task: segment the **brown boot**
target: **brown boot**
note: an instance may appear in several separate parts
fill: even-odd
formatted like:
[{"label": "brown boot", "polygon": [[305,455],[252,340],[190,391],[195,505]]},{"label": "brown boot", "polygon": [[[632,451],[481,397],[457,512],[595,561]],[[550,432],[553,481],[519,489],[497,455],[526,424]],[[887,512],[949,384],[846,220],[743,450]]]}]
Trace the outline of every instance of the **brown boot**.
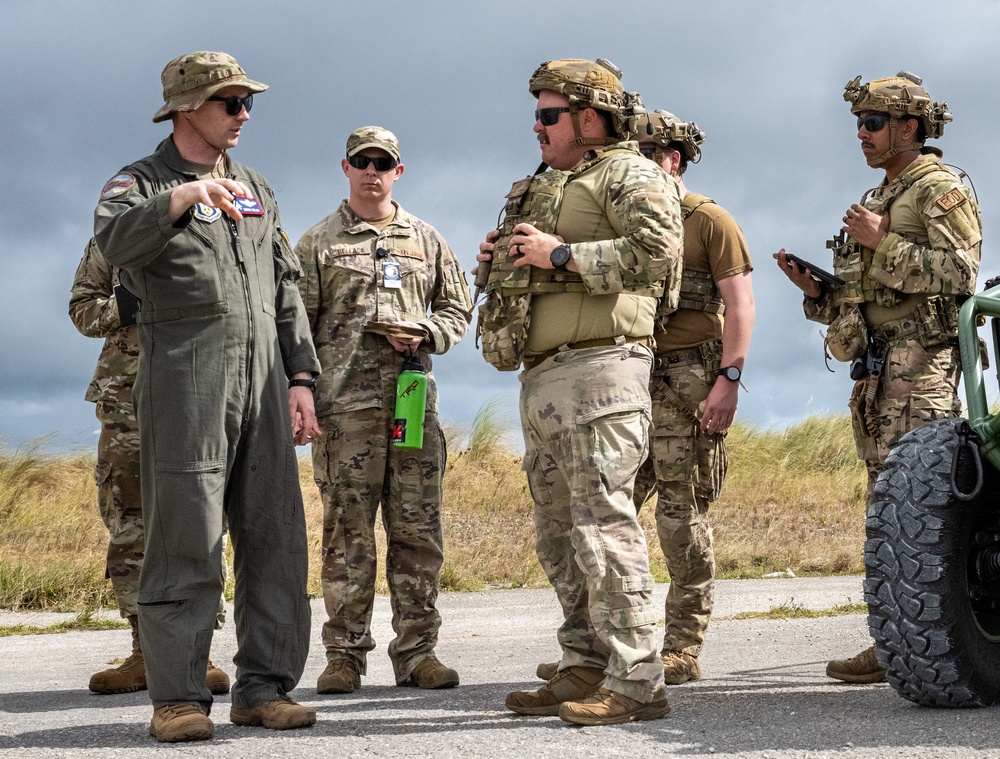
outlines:
[{"label": "brown boot", "polygon": [[233,706],[230,711],[230,719],[232,723],[242,726],[262,726],[269,729],[280,730],[309,727],[316,723],[316,710],[300,705],[286,696],[278,699],[262,702],[250,707],[239,707]]},{"label": "brown boot", "polygon": [[420,661],[408,677],[403,681],[396,684],[401,687],[418,687],[424,689],[439,689],[455,687],[459,684],[459,676],[456,671],[443,665],[432,653]]},{"label": "brown boot", "polygon": [[536,675],[539,679],[547,681],[551,680],[558,671],[560,661],[556,661],[554,662],[545,662],[538,665],[536,669]]},{"label": "brown boot", "polygon": [[581,666],[571,666],[560,671],[538,690],[525,692],[513,692],[508,695],[505,702],[506,708],[519,714],[532,715],[554,716],[559,714],[560,705],[565,702],[583,700],[596,693],[603,683],[605,678],[604,671],[598,668]]},{"label": "brown boot", "polygon": [[163,706],[154,709],[154,713],[149,729],[149,734],[160,742],[178,742],[210,739],[214,737],[214,726],[211,720],[199,707],[192,704],[183,703]]},{"label": "brown boot", "polygon": [[832,660],[827,663],[826,676],[849,683],[874,683],[885,680],[886,671],[878,664],[874,652],[874,645],[855,656],[844,660]]},{"label": "brown boot", "polygon": [[131,616],[127,618],[132,628],[132,653],[118,667],[98,672],[91,677],[89,684],[90,691],[99,694],[121,694],[147,689],[143,655],[138,634],[138,626],[137,617]]},{"label": "brown boot", "polygon": [[558,714],[562,720],[581,725],[604,725],[625,723],[640,720],[649,720],[661,718],[671,710],[665,695],[660,698],[648,703],[641,702],[619,693],[601,688],[596,694],[585,700],[564,703],[560,706]]},{"label": "brown boot", "polygon": [[665,650],[660,653],[664,669],[664,679],[666,684],[671,685],[681,684],[693,680],[701,679],[701,673],[697,658],[682,652]]},{"label": "brown boot", "polygon": [[207,667],[206,676],[206,685],[211,693],[215,695],[225,694],[229,692],[231,683],[229,677],[226,672],[216,666],[209,656]]},{"label": "brown boot", "polygon": [[338,656],[329,662],[317,681],[317,694],[343,694],[353,692],[359,688],[361,684],[359,671],[354,661],[344,656]]}]

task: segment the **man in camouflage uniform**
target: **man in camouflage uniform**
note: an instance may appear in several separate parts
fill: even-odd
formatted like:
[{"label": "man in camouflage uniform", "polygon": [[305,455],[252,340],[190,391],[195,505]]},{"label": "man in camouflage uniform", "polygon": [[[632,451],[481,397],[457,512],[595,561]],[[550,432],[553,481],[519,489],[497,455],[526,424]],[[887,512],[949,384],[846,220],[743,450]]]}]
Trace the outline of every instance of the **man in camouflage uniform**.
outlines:
[{"label": "man in camouflage uniform", "polygon": [[222,585],[220,566],[226,521],[234,551],[237,674],[229,720],[238,725],[285,729],[314,725],[317,714],[287,697],[301,675],[308,649],[307,537],[294,447],[318,436],[311,389],[319,367],[295,281],[301,273],[281,226],[274,193],[262,176],[230,159],[227,151],[237,145],[254,97],[268,86],[249,79],[229,54],[199,51],[173,59],[162,72],[164,104],[153,117],[154,123],[172,119],[173,130],[152,155],[130,164],[105,184],[95,215],[96,243],[110,265],[119,267],[121,284],[137,299],[140,350],[134,397],[140,431],[142,505],[146,540],[138,603],[139,629],[154,714],[148,732],[163,743],[213,738],[212,696],[203,682]]},{"label": "man in camouflage uniform", "polygon": [[[934,420],[957,416],[962,408],[956,392],[961,371],[956,322],[960,303],[974,292],[980,257],[981,225],[979,207],[957,174],[941,163],[942,151],[922,145],[927,137],[938,138],[951,117],[945,102],[932,102],[918,77],[902,71],[896,76],[861,84],[859,76],[847,84],[844,96],[857,118],[858,134],[868,166],[885,171],[885,179],[845,213],[842,232],[849,237],[834,239],[834,271],[845,283],[834,286],[822,285],[780,251],[777,265],[805,294],[804,307],[807,318],[829,325],[826,345],[837,360],[851,361],[855,387],[849,404],[857,449],[868,470],[869,497],[889,451],[907,431]],[[829,661],[826,675],[850,683],[878,682],[886,676],[870,647],[853,658]]]},{"label": "man in camouflage uniform", "polygon": [[[375,521],[380,504],[387,539],[386,576],[390,592],[396,637],[388,646],[397,685],[442,689],[459,685],[459,675],[434,656],[441,619],[435,606],[443,557],[441,518],[442,481],[446,460],[445,441],[437,419],[437,394],[431,370],[431,354],[444,354],[464,336],[471,318],[471,302],[465,278],[450,247],[434,228],[406,212],[392,198],[393,184],[404,174],[397,137],[382,127],[368,126],[351,132],[341,165],[349,184],[349,196],[336,211],[309,229],[295,248],[305,274],[299,284],[323,372],[318,383],[315,403],[324,435],[313,446],[314,475],[324,503],[322,584],[328,618],[322,629],[328,664],[317,683],[317,693],[349,693],[359,688],[368,652],[374,648],[371,627],[377,564]],[[416,355],[427,372],[427,394],[422,449],[401,448],[391,444],[397,383],[405,357]]]},{"label": "man in camouflage uniform", "polygon": [[[122,325],[114,289],[118,282],[118,271],[107,263],[91,238],[75,274],[69,306],[70,318],[82,335],[106,339],[85,398],[96,404],[96,413],[101,425],[95,476],[101,517],[109,531],[106,573],[112,584],[121,615],[129,622],[132,632],[132,653],[120,666],[99,672],[92,676],[89,687],[92,692],[102,694],[128,693],[146,688],[145,666],[138,631],[137,605],[139,578],[144,552],[144,535],[141,509],[139,431],[132,404],[132,392],[138,361],[139,346],[135,322]],[[228,693],[230,678],[209,659],[205,685],[214,694]],[[220,600],[216,629],[220,629],[225,619],[225,604]]]},{"label": "man in camouflage uniform", "polygon": [[693,122],[685,123],[666,111],[655,111],[639,119],[637,134],[641,151],[674,178],[680,187],[684,234],[684,264],[678,308],[672,313],[658,313],[655,332],[656,362],[651,386],[653,425],[650,454],[636,479],[635,502],[638,508],[651,493],[657,492],[656,521],[659,539],[671,580],[665,604],[665,631],[661,655],[666,684],[678,684],[701,677],[698,661],[714,600],[714,558],[708,508],[721,492],[727,469],[725,434],[735,417],[742,372],[756,315],[751,280],[752,265],[744,235],[733,217],[710,198],[687,191],[683,178],[689,162],[698,162],[704,134]]},{"label": "man in camouflage uniform", "polygon": [[[677,184],[639,154],[637,143],[625,141],[639,97],[623,91],[619,71],[606,61],[570,59],[543,63],[532,76],[528,88],[538,100],[535,125],[544,164],[566,175],[560,205],[544,214],[556,220],[548,232],[526,221],[515,226],[509,244],[518,267],[529,266],[533,291],[521,383],[521,417],[526,449],[524,464],[534,502],[537,555],[560,600],[565,620],[557,635],[563,652],[558,673],[538,691],[509,693],[505,706],[518,714],[557,715],[571,723],[597,725],[663,717],[669,711],[656,639],[656,620],[646,544],[632,501],[635,474],[647,454],[650,413],[649,385],[655,307],[666,282],[675,306],[681,261],[681,222]],[[497,232],[480,245],[480,262],[496,253]]]}]

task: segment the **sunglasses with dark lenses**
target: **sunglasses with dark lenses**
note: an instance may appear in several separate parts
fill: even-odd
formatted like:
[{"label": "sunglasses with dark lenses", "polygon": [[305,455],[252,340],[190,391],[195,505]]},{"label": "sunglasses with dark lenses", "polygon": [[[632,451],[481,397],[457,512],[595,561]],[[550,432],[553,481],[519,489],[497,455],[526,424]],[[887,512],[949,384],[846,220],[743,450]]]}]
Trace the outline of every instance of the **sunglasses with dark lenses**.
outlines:
[{"label": "sunglasses with dark lenses", "polygon": [[869,132],[877,132],[884,128],[890,117],[886,114],[880,113],[872,113],[865,116],[859,116],[857,120],[857,127],[859,130],[863,127]]},{"label": "sunglasses with dark lenses", "polygon": [[226,113],[231,116],[238,116],[244,108],[248,113],[251,111],[253,102],[253,94],[249,94],[245,97],[231,96],[226,97],[212,96],[206,99],[213,101],[224,102]]},{"label": "sunglasses with dark lenses", "polygon": [[646,158],[650,160],[655,160],[655,156],[658,148],[652,147],[644,147],[640,146],[639,150],[642,155]]},{"label": "sunglasses with dark lenses", "polygon": [[547,107],[549,108],[536,109],[534,113],[536,121],[539,121],[543,126],[548,127],[555,125],[558,122],[560,114],[570,112],[571,109],[567,107]]},{"label": "sunglasses with dark lenses", "polygon": [[365,170],[371,163],[377,172],[384,172],[394,169],[398,165],[396,160],[392,157],[384,156],[374,157],[362,155],[354,155],[347,158],[348,162],[353,167],[360,170]]}]

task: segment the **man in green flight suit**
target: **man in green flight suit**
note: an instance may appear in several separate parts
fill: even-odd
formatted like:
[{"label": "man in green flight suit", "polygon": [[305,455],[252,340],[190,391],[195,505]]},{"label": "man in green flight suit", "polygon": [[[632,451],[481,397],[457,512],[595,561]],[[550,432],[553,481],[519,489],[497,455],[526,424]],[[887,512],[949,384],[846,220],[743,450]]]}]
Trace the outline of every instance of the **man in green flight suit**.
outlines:
[{"label": "man in green flight suit", "polygon": [[280,224],[274,193],[261,175],[229,159],[228,150],[237,145],[255,95],[268,87],[249,78],[230,55],[201,51],[173,59],[162,72],[164,103],[152,120],[173,120],[173,131],[151,155],[124,168],[104,185],[95,215],[95,238],[107,261],[120,269],[121,285],[138,300],[140,355],[134,397],[140,429],[141,479],[146,548],[139,593],[139,628],[154,712],[149,734],[166,742],[211,739],[215,729],[208,715],[213,698],[203,682],[222,584],[220,566],[224,517],[228,522],[234,553],[237,670],[229,719],[236,724],[283,729],[314,725],[316,713],[287,697],[301,676],[308,648],[307,541],[294,444],[305,444],[319,434],[311,391],[320,369],[295,281],[301,272]]}]

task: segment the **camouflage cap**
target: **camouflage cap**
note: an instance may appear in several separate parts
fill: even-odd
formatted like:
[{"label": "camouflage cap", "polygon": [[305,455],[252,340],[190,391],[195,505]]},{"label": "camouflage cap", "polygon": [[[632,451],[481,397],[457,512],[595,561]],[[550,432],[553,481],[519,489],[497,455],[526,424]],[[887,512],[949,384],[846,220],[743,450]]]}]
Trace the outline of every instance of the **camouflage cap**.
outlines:
[{"label": "camouflage cap", "polygon": [[232,56],[222,52],[200,51],[179,56],[168,63],[161,74],[164,104],[153,116],[153,123],[167,120],[173,113],[197,110],[214,93],[228,86],[242,86],[254,94],[268,90],[268,85],[248,79],[244,71]]},{"label": "camouflage cap", "polygon": [[701,155],[700,145],[705,141],[705,132],[694,122],[683,122],[675,115],[663,110],[641,113],[637,119],[635,139],[641,143],[651,142],[666,147],[675,142],[681,144],[685,158],[692,163],[697,163]]},{"label": "camouflage cap", "polygon": [[352,156],[367,148],[374,148],[383,150],[398,162],[400,158],[400,150],[399,143],[395,135],[388,130],[378,126],[367,126],[356,129],[347,139],[346,150],[347,158]]},{"label": "camouflage cap", "polygon": [[900,71],[896,76],[878,79],[862,85],[860,74],[845,85],[844,100],[851,103],[851,113],[857,114],[863,111],[872,111],[886,113],[896,118],[910,116],[920,119],[929,138],[941,137],[945,123],[953,121],[946,102],[933,102],[927,92],[923,87],[921,78],[909,72]]}]

